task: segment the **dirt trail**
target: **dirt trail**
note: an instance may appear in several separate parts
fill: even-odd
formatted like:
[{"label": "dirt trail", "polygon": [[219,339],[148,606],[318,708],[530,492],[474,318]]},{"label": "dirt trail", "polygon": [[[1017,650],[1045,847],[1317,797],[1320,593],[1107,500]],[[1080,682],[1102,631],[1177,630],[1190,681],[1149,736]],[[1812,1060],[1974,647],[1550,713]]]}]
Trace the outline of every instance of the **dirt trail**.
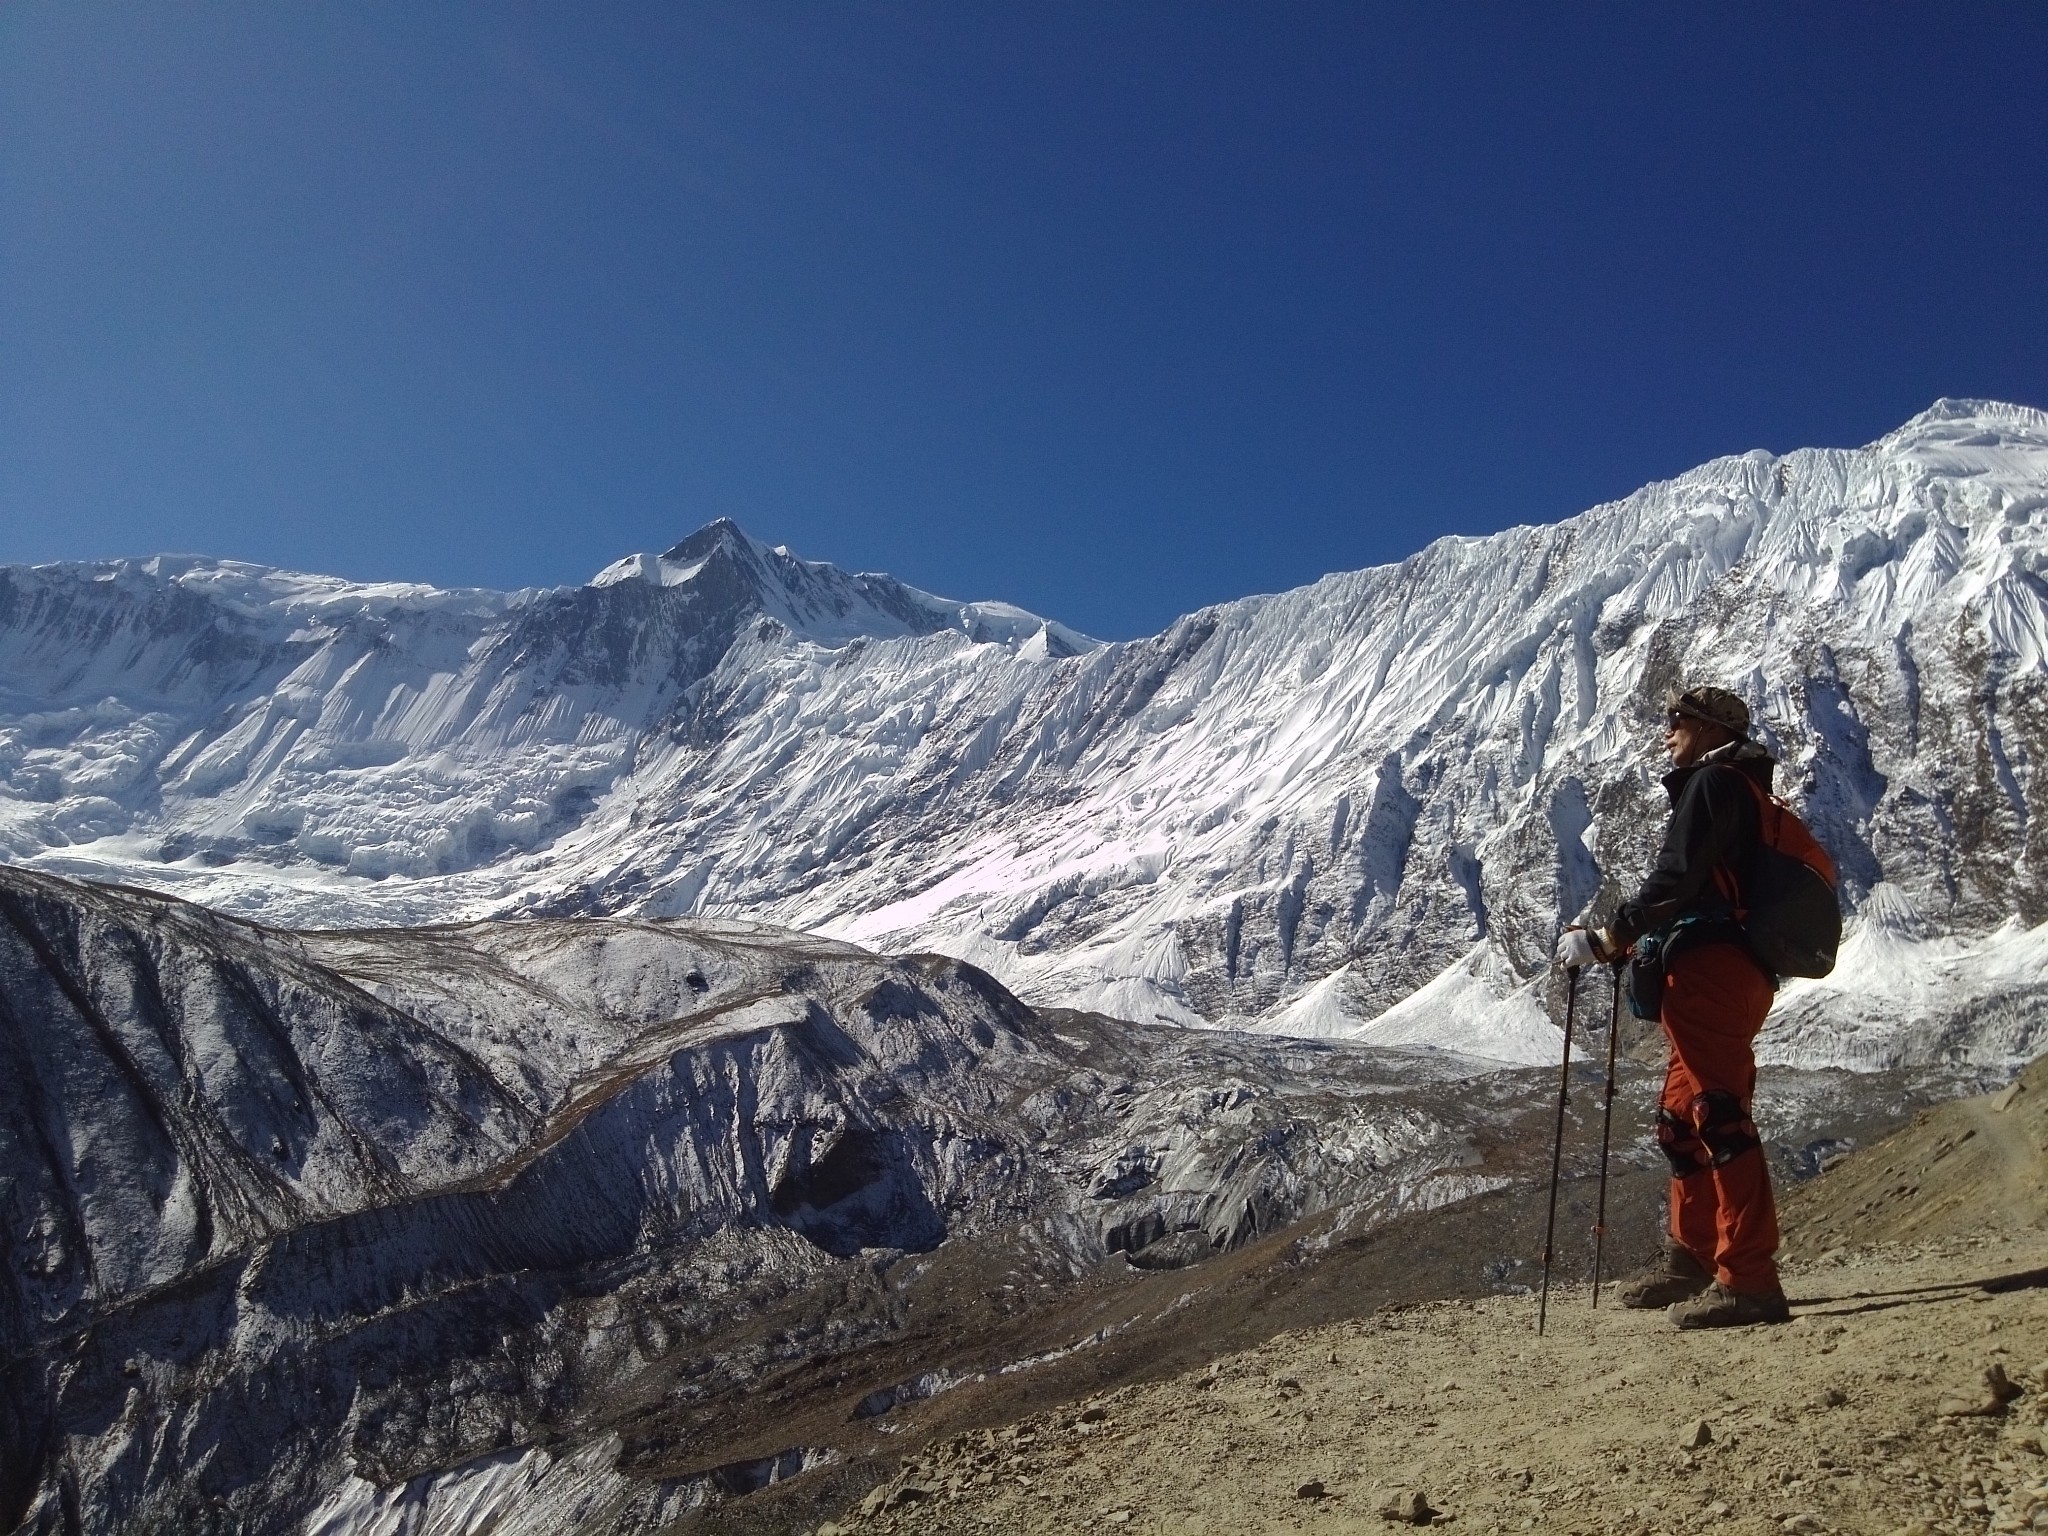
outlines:
[{"label": "dirt trail", "polygon": [[[2037,1063],[2018,1094],[1949,1104],[1801,1190],[1788,1204],[1794,1322],[1780,1327],[1682,1334],[1659,1314],[1590,1308],[1584,1286],[1553,1292],[1547,1336],[1536,1338],[1534,1297],[1491,1297],[1383,1307],[1369,1316],[1289,1331],[1195,1369],[926,1446],[893,1478],[819,1532],[1337,1532],[1393,1530],[1383,1508],[1419,1492],[1454,1530],[1684,1535],[1688,1532],[1966,1533],[2048,1529],[2048,1288],[2048,1228],[2043,1227],[2042,1128],[2048,1121],[2048,1069]],[[1984,1399],[1983,1372],[1995,1364],[2026,1390],[1997,1416],[1943,1416],[1943,1401]],[[1986,1290],[1972,1283],[2017,1274],[2023,1282]]]}]

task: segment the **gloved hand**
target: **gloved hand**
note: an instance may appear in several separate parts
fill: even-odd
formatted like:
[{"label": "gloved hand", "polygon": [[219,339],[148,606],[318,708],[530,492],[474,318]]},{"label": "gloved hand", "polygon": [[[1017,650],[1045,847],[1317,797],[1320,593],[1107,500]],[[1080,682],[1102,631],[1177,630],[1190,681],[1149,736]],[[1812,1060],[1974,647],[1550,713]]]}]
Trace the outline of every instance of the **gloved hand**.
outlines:
[{"label": "gloved hand", "polygon": [[1559,968],[1573,970],[1609,960],[1613,954],[1603,931],[1576,926],[1565,929],[1561,935],[1556,950],[1556,963]]}]

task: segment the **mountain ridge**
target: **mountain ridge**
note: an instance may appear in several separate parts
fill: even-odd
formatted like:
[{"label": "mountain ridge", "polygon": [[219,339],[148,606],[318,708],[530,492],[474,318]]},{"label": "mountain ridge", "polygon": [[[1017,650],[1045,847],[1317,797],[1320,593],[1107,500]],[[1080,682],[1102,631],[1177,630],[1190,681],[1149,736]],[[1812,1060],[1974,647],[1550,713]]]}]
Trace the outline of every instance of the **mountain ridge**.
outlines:
[{"label": "mountain ridge", "polygon": [[[159,613],[156,631],[76,592],[54,593],[17,569],[0,576],[0,655],[17,685],[0,709],[0,840],[15,859],[92,878],[132,879],[291,925],[408,922],[515,912],[745,915],[891,949],[934,948],[980,964],[1031,1000],[1152,1018],[1460,1045],[1531,1061],[1555,1049],[1555,1001],[1539,977],[1555,922],[1612,898],[1640,874],[1660,812],[1655,776],[1658,698],[1676,680],[1718,679],[1745,694],[1800,806],[1836,852],[1854,918],[1883,890],[1881,981],[1910,967],[1914,944],[1987,945],[2005,924],[2048,921],[2048,859],[2034,766],[2048,750],[2048,416],[2027,407],[1944,399],[1866,448],[1732,454],[1557,523],[1438,540],[1400,562],[1203,609],[1140,641],[1063,645],[1059,626],[794,559],[717,522],[659,556],[627,557],[585,587],[509,596],[364,589],[347,613],[333,584],[269,574],[292,630],[258,634],[248,574],[112,572]],[[55,676],[46,647],[82,633],[112,637]],[[1997,1048],[2032,1055],[2041,1035],[2028,1023]]]}]

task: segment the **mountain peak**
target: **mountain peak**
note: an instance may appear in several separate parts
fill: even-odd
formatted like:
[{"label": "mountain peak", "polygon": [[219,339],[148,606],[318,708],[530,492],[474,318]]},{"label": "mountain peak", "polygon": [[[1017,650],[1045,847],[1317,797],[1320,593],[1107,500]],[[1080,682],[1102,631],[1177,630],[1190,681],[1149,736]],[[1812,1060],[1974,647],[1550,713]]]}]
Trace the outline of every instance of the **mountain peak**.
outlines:
[{"label": "mountain peak", "polygon": [[2030,438],[2048,439],[2048,412],[2029,406],[1983,398],[1942,397],[1879,440],[1873,447],[1896,447],[1919,441],[1955,441],[1959,434],[1966,437],[1984,433],[2018,433]]},{"label": "mountain peak", "polygon": [[956,630],[978,641],[996,641],[1025,647],[1029,655],[1057,659],[1094,649],[1099,641],[1007,603],[962,603],[918,589],[882,573],[849,573],[828,562],[803,560],[784,546],[771,548],[756,540],[730,518],[718,518],[660,554],[639,553],[622,558],[598,573],[589,585],[602,588],[637,580],[665,588],[719,589],[725,602],[739,601],[808,640],[833,646],[857,638],[888,638]]},{"label": "mountain peak", "polygon": [[708,523],[660,554],[641,552],[625,556],[604,568],[591,579],[590,586],[603,587],[638,579],[662,586],[680,586],[694,579],[706,563],[722,554],[761,566],[771,552],[748,535],[734,520],[722,517]]},{"label": "mountain peak", "polygon": [[766,548],[754,540],[733,519],[720,517],[703,526],[663,553],[660,558],[665,562],[684,564],[705,559],[721,550],[761,554]]}]

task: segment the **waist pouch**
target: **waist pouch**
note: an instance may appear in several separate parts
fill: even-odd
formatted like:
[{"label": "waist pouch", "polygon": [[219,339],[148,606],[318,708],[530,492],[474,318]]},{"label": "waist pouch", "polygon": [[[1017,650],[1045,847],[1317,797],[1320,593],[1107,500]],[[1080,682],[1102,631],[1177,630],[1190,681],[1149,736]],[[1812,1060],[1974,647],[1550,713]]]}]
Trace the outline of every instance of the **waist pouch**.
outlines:
[{"label": "waist pouch", "polygon": [[1684,916],[1665,928],[1643,935],[1634,945],[1627,970],[1626,989],[1630,1010],[1636,1018],[1648,1021],[1660,1021],[1668,968],[1675,956],[1687,948],[1706,942],[1743,942],[1741,929],[1731,918],[1701,914]]}]

